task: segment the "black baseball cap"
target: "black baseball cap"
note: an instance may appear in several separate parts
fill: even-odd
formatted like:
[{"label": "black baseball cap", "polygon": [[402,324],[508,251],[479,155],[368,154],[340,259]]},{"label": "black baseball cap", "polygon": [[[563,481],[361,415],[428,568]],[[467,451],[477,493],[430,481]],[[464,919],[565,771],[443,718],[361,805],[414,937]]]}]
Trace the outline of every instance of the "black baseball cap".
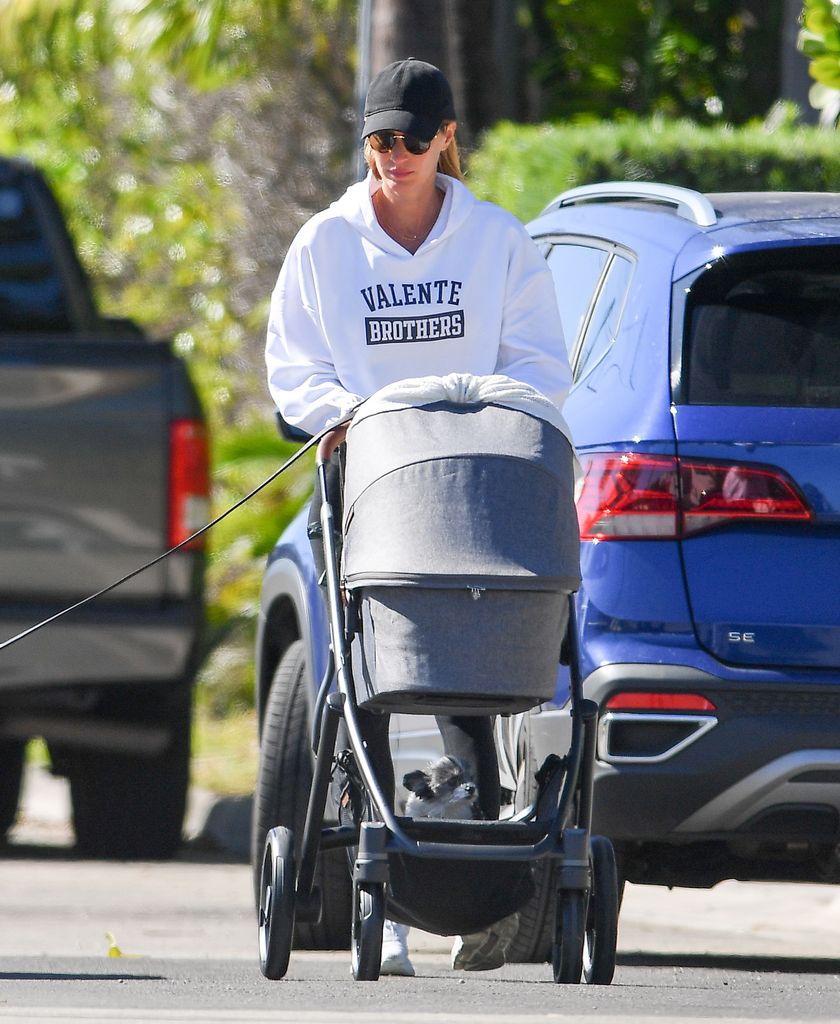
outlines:
[{"label": "black baseball cap", "polygon": [[444,121],[456,120],[452,91],[443,73],[435,66],[412,57],[389,65],[374,78],[367,92],[364,112],[363,139],[376,131],[391,130],[411,135],[424,142],[431,141]]}]

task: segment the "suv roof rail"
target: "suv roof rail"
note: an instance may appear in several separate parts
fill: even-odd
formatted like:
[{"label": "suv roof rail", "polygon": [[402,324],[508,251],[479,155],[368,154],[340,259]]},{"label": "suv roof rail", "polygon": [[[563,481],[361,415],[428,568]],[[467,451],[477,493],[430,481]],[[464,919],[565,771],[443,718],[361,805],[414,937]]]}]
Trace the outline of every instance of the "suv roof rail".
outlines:
[{"label": "suv roof rail", "polygon": [[702,227],[708,227],[717,223],[717,215],[710,201],[702,193],[684,187],[662,183],[629,181],[613,181],[575,187],[560,194],[545,208],[544,213],[566,206],[592,202],[630,200],[673,207],[676,214]]}]

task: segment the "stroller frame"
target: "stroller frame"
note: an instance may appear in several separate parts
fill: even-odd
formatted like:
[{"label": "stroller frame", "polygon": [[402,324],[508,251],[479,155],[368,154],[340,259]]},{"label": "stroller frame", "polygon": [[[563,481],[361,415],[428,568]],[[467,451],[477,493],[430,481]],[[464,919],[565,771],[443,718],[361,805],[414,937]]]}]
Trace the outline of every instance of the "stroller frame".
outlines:
[{"label": "stroller frame", "polygon": [[[569,752],[546,767],[536,800],[513,819],[494,821],[456,821],[404,818],[395,814],[380,785],[360,729],[350,650],[354,629],[354,595],[344,601],[339,576],[334,512],[328,491],[327,464],[337,444],[330,433],[317,446],[316,469],[321,492],[320,521],[325,560],[330,646],[329,662],[314,706],[312,747],[315,759],[298,865],[293,832],[281,825],[267,831],[261,870],[258,921],[260,967],[266,978],[281,979],[288,969],[295,921],[318,921],[321,911],[321,896],[314,884],[319,850],[358,846],[353,871],[351,946],[352,970],[355,980],[378,980],[389,877],[389,854],[447,860],[532,862],[549,858],[556,862],[555,918],[552,953],[553,979],[558,983],[610,984],[614,973],[618,909],[615,856],[609,839],[591,835],[592,799],[598,705],[584,698],[577,657],[574,595],[569,595],[568,643],[572,726]],[[367,796],[368,818],[357,827],[349,825],[324,826],[325,810],[334,767],[339,723],[343,717],[361,782]]]}]

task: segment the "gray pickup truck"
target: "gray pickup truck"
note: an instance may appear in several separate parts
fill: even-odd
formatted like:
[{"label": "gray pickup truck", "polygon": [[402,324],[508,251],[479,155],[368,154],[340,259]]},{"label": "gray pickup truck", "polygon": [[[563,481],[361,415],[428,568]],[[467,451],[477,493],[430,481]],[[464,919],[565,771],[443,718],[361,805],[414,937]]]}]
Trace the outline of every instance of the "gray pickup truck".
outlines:
[{"label": "gray pickup truck", "polygon": [[[135,324],[99,316],[59,208],[42,176],[26,162],[0,158],[0,642],[100,589],[184,539],[206,521],[208,489],[207,440],[199,403],[184,366],[166,343],[150,341]],[[77,848],[86,857],[167,858],[180,844],[188,781],[192,686],[201,654],[203,615],[203,552],[196,542],[121,587],[0,651],[0,840],[16,819],[26,741],[42,736],[48,747],[54,771],[69,779]]]}]

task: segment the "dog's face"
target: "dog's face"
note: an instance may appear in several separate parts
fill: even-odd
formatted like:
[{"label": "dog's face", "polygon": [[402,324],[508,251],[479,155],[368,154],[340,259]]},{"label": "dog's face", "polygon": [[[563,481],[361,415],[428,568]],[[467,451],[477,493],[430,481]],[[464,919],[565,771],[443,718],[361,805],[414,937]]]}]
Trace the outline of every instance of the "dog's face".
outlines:
[{"label": "dog's face", "polygon": [[403,779],[403,785],[411,792],[406,804],[406,814],[412,817],[471,819],[480,817],[477,799],[477,786],[471,779],[469,769],[459,758],[447,755],[427,766],[426,770],[407,773]]}]

